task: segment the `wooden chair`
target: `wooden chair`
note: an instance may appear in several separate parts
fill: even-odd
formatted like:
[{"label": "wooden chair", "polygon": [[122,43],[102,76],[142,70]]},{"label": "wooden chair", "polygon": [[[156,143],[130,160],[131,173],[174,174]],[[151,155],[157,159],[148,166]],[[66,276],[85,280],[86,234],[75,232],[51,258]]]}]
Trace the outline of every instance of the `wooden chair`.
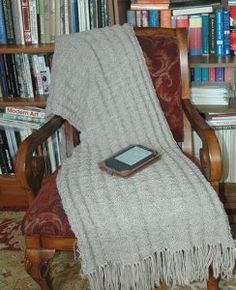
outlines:
[{"label": "wooden chair", "polygon": [[[214,132],[205,122],[191,103],[189,97],[189,78],[188,53],[186,31],[182,29],[148,28],[137,28],[135,31],[145,57],[153,83],[159,97],[160,103],[176,141],[181,147],[184,153],[195,162],[192,153],[192,130],[195,130],[202,140],[202,147],[200,151],[200,165],[203,173],[217,192],[221,175],[221,155],[218,141]],[[54,116],[47,124],[27,138],[21,145],[17,154],[16,167],[16,176],[29,197],[29,208],[26,214],[22,227],[25,237],[26,248],[25,255],[25,266],[27,271],[44,290],[49,289],[47,282],[47,262],[53,258],[56,250],[65,251],[72,251],[76,240],[65,215],[55,183],[56,173],[49,177],[45,184],[44,171],[44,165],[42,157],[34,157],[33,153],[39,144],[41,144],[63,125],[67,138],[67,147],[70,148],[79,144],[78,133],[67,121],[58,116]],[[218,289],[217,280],[211,277],[208,282],[208,290]]]}]

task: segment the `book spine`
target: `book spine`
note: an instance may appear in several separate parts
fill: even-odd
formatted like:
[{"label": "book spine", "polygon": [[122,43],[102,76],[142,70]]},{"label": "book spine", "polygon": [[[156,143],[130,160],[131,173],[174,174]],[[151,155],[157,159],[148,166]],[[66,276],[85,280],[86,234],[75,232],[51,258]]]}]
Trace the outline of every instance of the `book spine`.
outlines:
[{"label": "book spine", "polygon": [[171,28],[172,26],[172,17],[171,10],[167,9],[163,9],[165,10],[161,10],[159,11],[160,17],[160,27],[167,28]]},{"label": "book spine", "polygon": [[149,26],[152,27],[159,27],[160,25],[160,21],[159,10],[150,10],[149,13]]},{"label": "book spine", "polygon": [[193,80],[197,82],[201,82],[202,81],[201,68],[199,67],[195,67],[197,68],[193,68]]},{"label": "book spine", "polygon": [[[71,4],[70,13],[70,24],[71,28],[70,29],[71,33],[74,33],[79,31],[78,14],[78,10],[77,1],[75,0],[71,0],[70,6]],[[109,19],[110,21],[110,18]]]},{"label": "book spine", "polygon": [[209,69],[206,67],[207,68],[203,67],[201,69],[201,74],[202,82],[208,82],[209,80]]},{"label": "book spine", "polygon": [[13,120],[24,121],[36,123],[44,123],[45,119],[41,118],[37,118],[28,116],[16,115],[4,113],[0,113],[0,118],[8,119]]},{"label": "book spine", "polygon": [[201,15],[202,19],[202,54],[205,55],[209,55],[209,14],[203,14]]},{"label": "book spine", "polygon": [[216,81],[224,81],[224,67],[217,67],[215,68],[216,74]]},{"label": "book spine", "polygon": [[25,44],[29,45],[32,44],[31,26],[30,19],[30,15],[29,0],[21,0],[22,19],[23,26],[24,38]]},{"label": "book spine", "polygon": [[209,67],[209,81],[214,82],[216,80],[215,75],[216,75],[215,68],[216,67]]},{"label": "book spine", "polygon": [[25,44],[24,37],[23,25],[22,18],[21,1],[22,0],[16,0],[11,2],[12,6],[12,11],[14,28],[16,41],[16,44],[24,45]]},{"label": "book spine", "polygon": [[202,19],[200,15],[190,15],[189,18],[189,34],[188,32],[189,40],[189,54],[192,56],[201,55],[202,53]]},{"label": "book spine", "polygon": [[3,8],[3,0],[0,0],[0,44],[7,44],[7,38],[6,31],[5,22]]},{"label": "book spine", "polygon": [[176,28],[186,28],[188,31],[189,27],[189,16],[187,15],[179,15],[181,16],[177,16],[176,19]]},{"label": "book spine", "polygon": [[8,65],[7,60],[7,55],[5,54],[4,53],[3,58],[4,70],[7,84],[9,97],[13,97],[14,96],[13,92],[12,83],[10,76],[10,74]]},{"label": "book spine", "polygon": [[36,89],[36,94],[41,95],[43,95],[44,94],[43,85],[42,77],[40,71],[38,63],[38,56],[36,55],[31,55],[31,64],[33,75],[35,81]]},{"label": "book spine", "polygon": [[14,172],[13,162],[11,157],[9,147],[8,145],[6,133],[4,129],[0,129],[0,141],[2,148],[3,152],[3,156],[5,163],[7,171],[7,174],[13,174]]},{"label": "book spine", "polygon": [[4,113],[19,116],[24,116],[32,118],[39,118],[44,119],[45,117],[45,112],[41,112],[30,109],[25,109],[17,107],[10,106],[6,106],[6,107],[1,109],[1,112]]},{"label": "book spine", "polygon": [[224,55],[230,55],[230,21],[229,12],[228,10],[224,10],[223,13],[223,28],[224,48]]},{"label": "book spine", "polygon": [[37,9],[36,0],[29,0],[30,19],[31,32],[32,40],[32,44],[37,44],[39,43],[38,38],[38,31],[37,14]]},{"label": "book spine", "polygon": [[218,9],[215,11],[216,19],[215,28],[216,46],[216,55],[219,56],[223,56],[224,54],[224,45],[223,41],[224,39],[223,22],[223,11],[222,9]]},{"label": "book spine", "polygon": [[235,54],[236,50],[236,6],[229,6],[230,25],[230,52],[233,56]]},{"label": "book spine", "polygon": [[44,15],[44,0],[38,0],[39,2],[39,36],[40,42],[41,44],[45,44],[46,42],[45,28]]},{"label": "book spine", "polygon": [[0,80],[1,86],[3,98],[7,98],[9,97],[9,93],[7,81],[6,76],[4,65],[4,60],[3,55],[0,55],[0,77],[1,75]]},{"label": "book spine", "polygon": [[126,14],[127,22],[134,27],[136,27],[136,19],[135,10],[128,9],[126,12]]},{"label": "book spine", "polygon": [[148,11],[146,10],[141,10],[142,25],[142,27],[148,27],[149,25],[149,18]]},{"label": "book spine", "polygon": [[136,23],[137,27],[142,27],[142,17],[141,12],[142,11],[138,10],[136,12]]},{"label": "book spine", "polygon": [[10,0],[2,0],[3,5],[3,9],[5,24],[7,40],[8,45],[9,44],[15,44],[15,37],[13,21],[12,12],[11,4]]},{"label": "book spine", "polygon": [[210,55],[215,55],[216,51],[215,28],[215,21],[216,23],[215,13],[210,13],[209,16],[209,51]]}]

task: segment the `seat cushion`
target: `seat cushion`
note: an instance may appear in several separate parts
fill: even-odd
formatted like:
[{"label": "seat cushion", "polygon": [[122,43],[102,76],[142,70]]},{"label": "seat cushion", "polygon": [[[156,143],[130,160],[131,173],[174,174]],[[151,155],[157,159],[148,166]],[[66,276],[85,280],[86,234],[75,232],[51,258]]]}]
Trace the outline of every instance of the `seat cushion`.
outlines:
[{"label": "seat cushion", "polygon": [[51,175],[43,185],[41,189],[26,213],[22,223],[22,230],[23,234],[28,235],[40,235],[45,237],[64,238],[68,238],[75,237],[70,227],[67,217],[63,208],[60,196],[57,189],[56,182],[57,171],[55,171],[53,175]]},{"label": "seat cushion", "polygon": [[[57,189],[56,182],[56,178],[58,171],[57,171],[52,175],[51,175],[43,185],[41,189],[29,208],[23,220],[22,225],[22,230],[23,234],[32,236],[33,235],[39,235],[44,237],[55,238],[75,238],[68,221],[67,217],[63,208],[60,196]],[[188,154],[184,154],[192,161],[200,168],[198,161],[192,156]]]}]

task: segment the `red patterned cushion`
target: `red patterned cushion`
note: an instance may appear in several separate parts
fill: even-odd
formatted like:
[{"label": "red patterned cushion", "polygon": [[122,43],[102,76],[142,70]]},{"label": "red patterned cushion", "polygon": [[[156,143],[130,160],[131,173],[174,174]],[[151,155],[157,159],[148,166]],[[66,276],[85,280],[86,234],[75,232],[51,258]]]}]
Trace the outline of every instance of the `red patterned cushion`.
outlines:
[{"label": "red patterned cushion", "polygon": [[183,112],[181,102],[181,79],[180,70],[179,51],[176,38],[171,36],[163,35],[149,36],[138,36],[138,40],[143,51],[150,74],[162,108],[173,135],[177,142],[182,142],[184,137],[183,128]]},{"label": "red patterned cushion", "polygon": [[22,232],[27,235],[41,235],[45,237],[57,237],[64,238],[75,237],[70,227],[67,217],[63,208],[60,196],[57,189],[56,182],[57,170],[44,184],[36,197],[26,213],[26,214],[22,223]]}]

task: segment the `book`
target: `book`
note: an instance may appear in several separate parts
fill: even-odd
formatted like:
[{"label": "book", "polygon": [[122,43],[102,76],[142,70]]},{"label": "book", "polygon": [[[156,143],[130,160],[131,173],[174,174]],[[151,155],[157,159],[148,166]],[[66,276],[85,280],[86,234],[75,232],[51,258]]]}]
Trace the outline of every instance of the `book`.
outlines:
[{"label": "book", "polygon": [[207,13],[203,13],[202,15],[201,13],[202,23],[202,55],[209,55],[209,14]]},{"label": "book", "polygon": [[224,55],[230,55],[230,21],[229,10],[223,10],[223,39],[224,51]]},{"label": "book", "polygon": [[224,37],[223,24],[223,11],[222,9],[218,9],[215,11],[216,19],[215,24],[215,28],[216,46],[216,55],[219,56],[223,56],[224,54],[224,46],[223,41]]},{"label": "book", "polygon": [[196,14],[209,13],[213,12],[213,8],[210,4],[209,6],[196,7],[192,7],[180,9],[172,9],[172,13],[174,16],[181,15],[191,15]]},{"label": "book", "polygon": [[21,4],[21,0],[14,0],[16,1],[11,1],[12,8],[13,22],[15,34],[16,44],[24,45],[25,44],[23,27],[22,14]]},{"label": "book", "polygon": [[131,9],[136,10],[158,10],[169,9],[169,4],[167,3],[162,3],[154,4],[150,3],[144,4],[135,3],[131,3],[130,6]]},{"label": "book", "polygon": [[7,40],[6,31],[5,22],[3,8],[3,0],[0,0],[0,44],[7,44]]},{"label": "book", "polygon": [[202,19],[201,15],[190,15],[189,18],[189,28],[188,32],[189,42],[189,54],[192,56],[201,55],[202,53]]},{"label": "book", "polygon": [[45,113],[45,109],[40,108],[36,107],[29,107],[31,106],[22,107],[6,106],[0,108],[0,113],[4,113],[13,115],[22,116],[26,116],[32,118],[40,118],[44,119],[46,117]]},{"label": "book", "polygon": [[222,6],[221,5],[221,1],[219,0],[201,0],[183,1],[173,1],[171,0],[170,3],[170,9],[174,9],[172,10],[179,9],[191,8],[195,9],[195,8],[211,6],[213,8]]},{"label": "book", "polygon": [[128,9],[126,12],[127,22],[134,27],[136,27],[136,15],[135,10]]},{"label": "book", "polygon": [[37,44],[39,43],[38,34],[38,30],[37,13],[37,9],[36,0],[29,0],[29,6],[30,20],[31,34],[32,40],[32,44]]},{"label": "book", "polygon": [[0,128],[0,140],[2,155],[4,159],[5,167],[6,165],[7,174],[13,174],[14,172],[13,160],[12,159],[10,154],[9,145],[7,139],[6,133],[5,130]]},{"label": "book", "polygon": [[149,13],[149,26],[152,27],[160,27],[160,15],[159,10],[150,10]]},{"label": "book", "polygon": [[15,44],[15,35],[13,21],[12,9],[11,4],[11,0],[2,0],[3,7],[3,11],[5,23],[6,35],[7,39],[7,43],[10,44]]},{"label": "book", "polygon": [[215,55],[216,49],[216,43],[215,30],[215,26],[216,20],[215,13],[210,13],[209,16],[209,54],[211,55]]},{"label": "book", "polygon": [[173,27],[172,24],[172,14],[170,9],[159,10],[160,16],[160,27],[166,28],[170,28]]},{"label": "book", "polygon": [[31,26],[30,19],[30,15],[29,0],[21,0],[22,19],[23,27],[24,38],[25,44],[29,45],[32,44]]}]

